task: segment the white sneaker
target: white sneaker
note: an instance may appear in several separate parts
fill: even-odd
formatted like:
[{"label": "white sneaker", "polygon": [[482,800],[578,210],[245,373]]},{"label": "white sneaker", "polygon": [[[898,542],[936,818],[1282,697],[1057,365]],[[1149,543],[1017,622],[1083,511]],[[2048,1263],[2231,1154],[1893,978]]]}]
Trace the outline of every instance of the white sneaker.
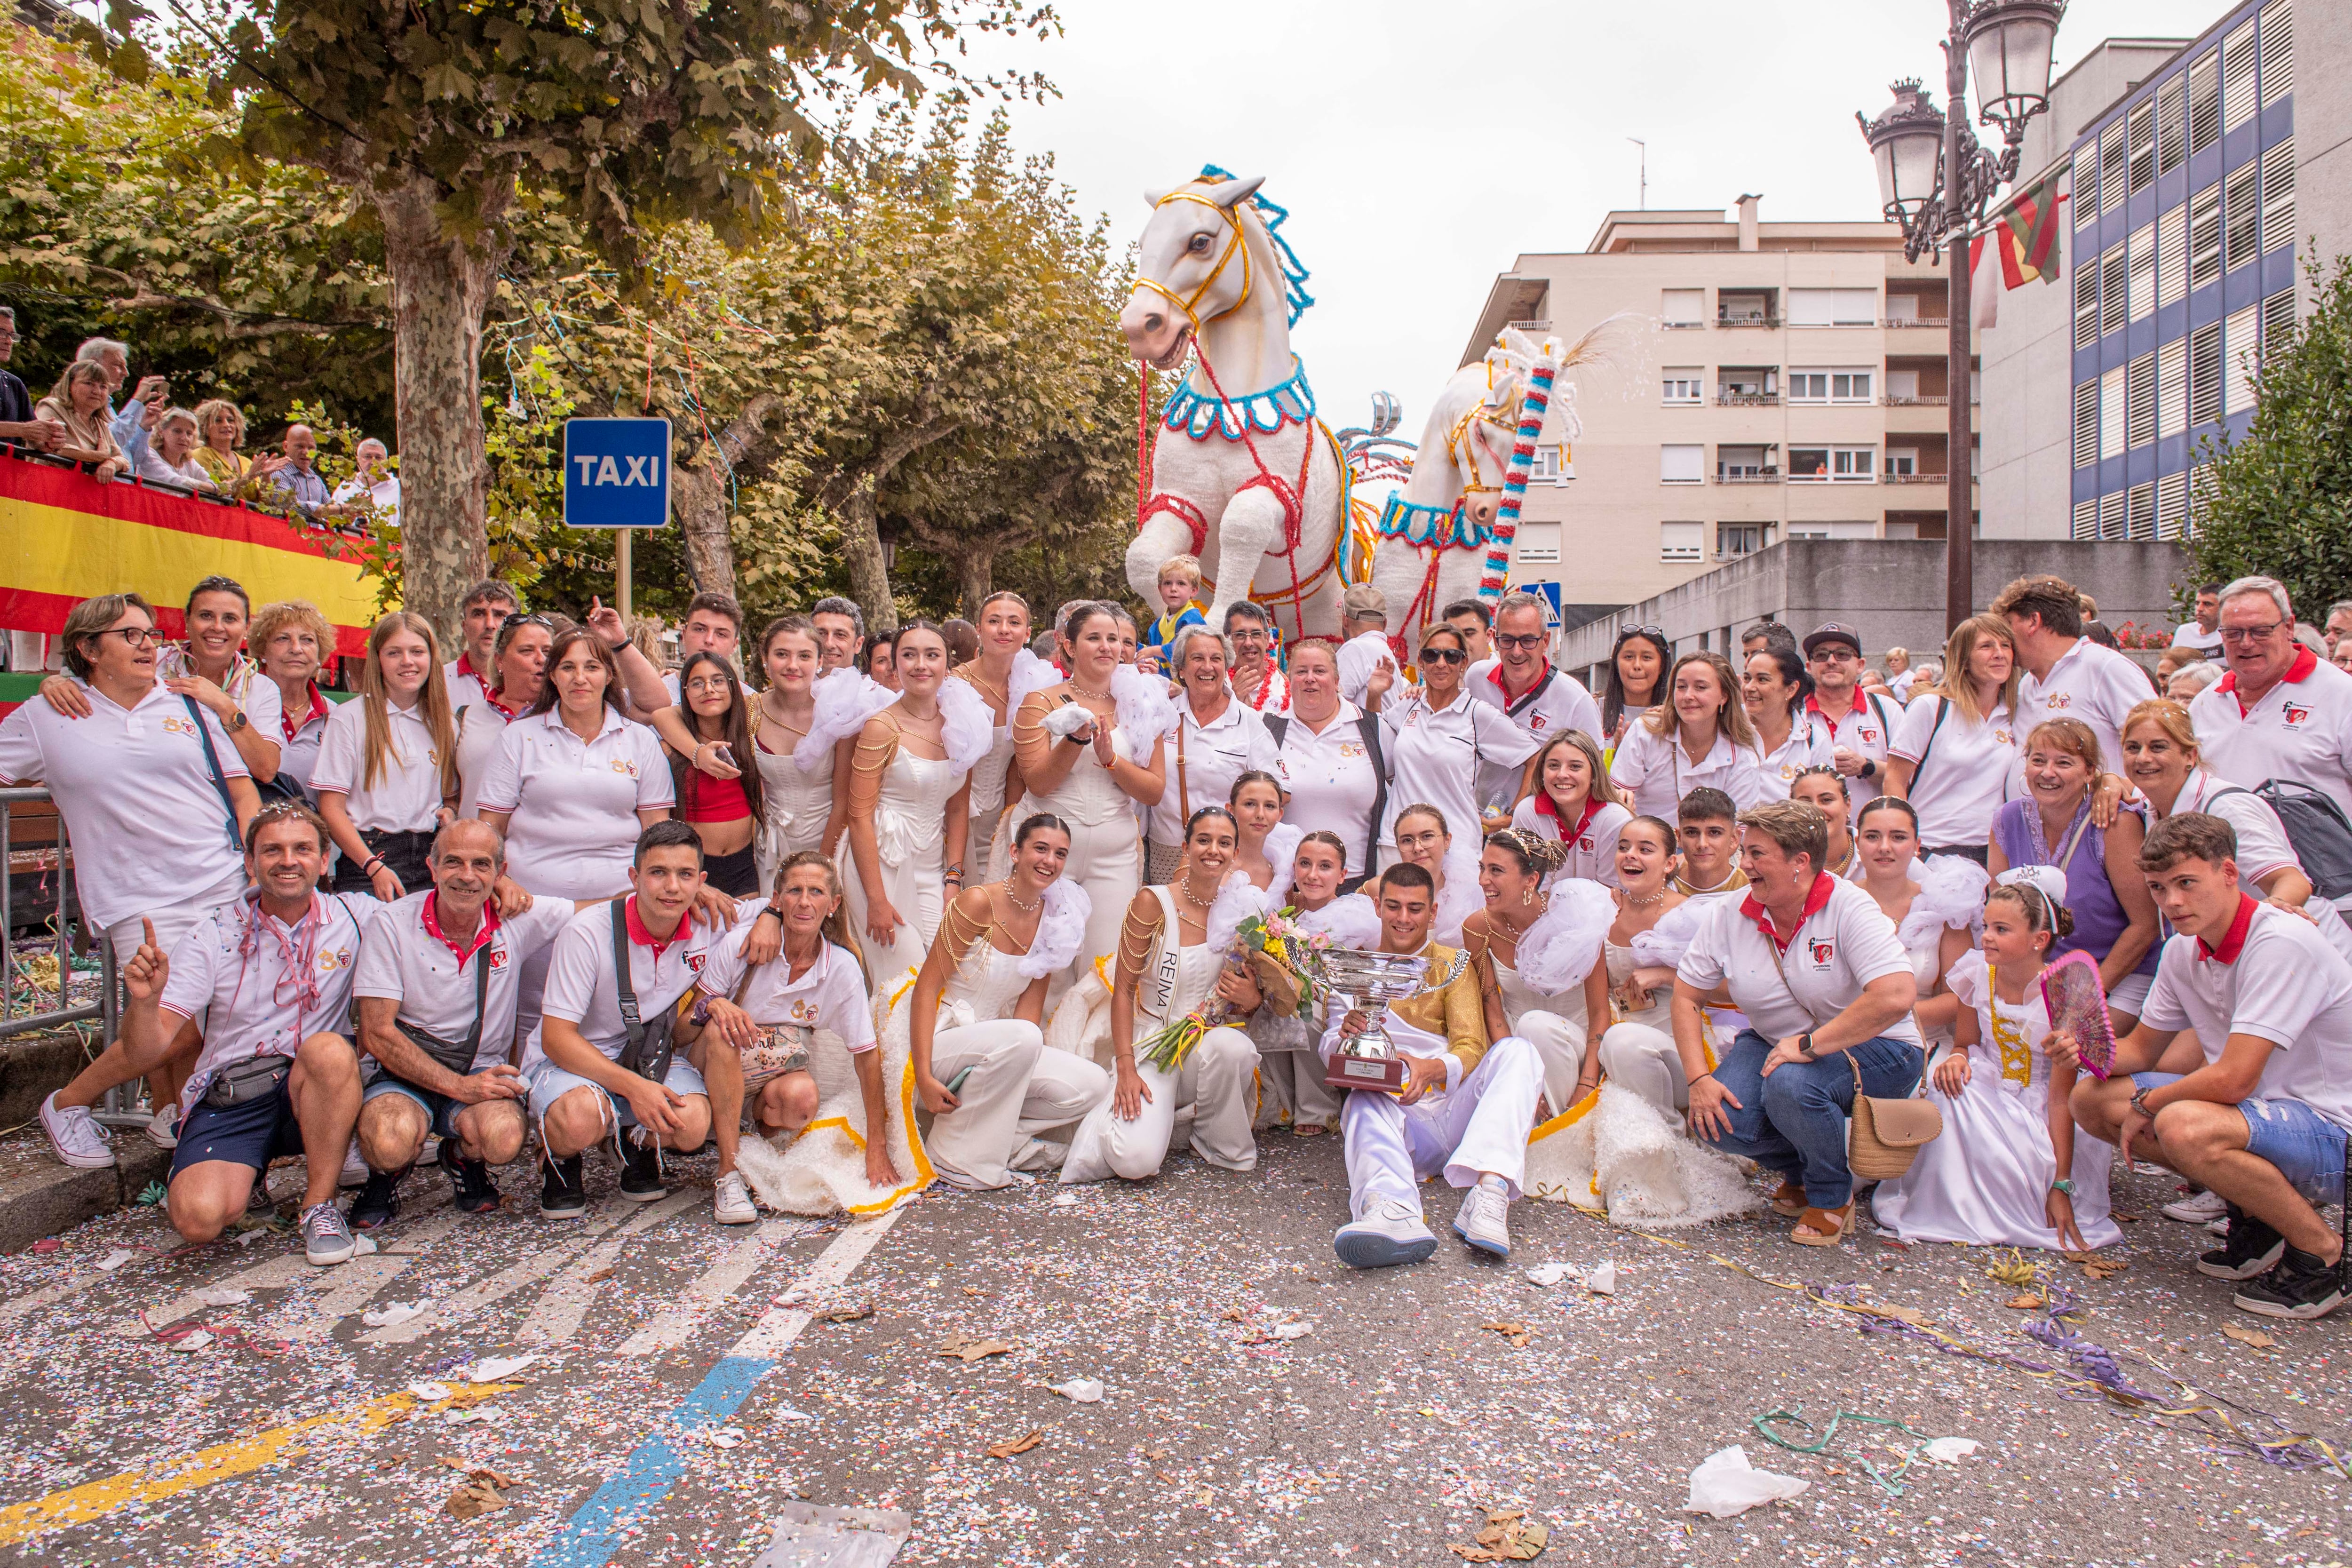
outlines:
[{"label": "white sneaker", "polygon": [[2184,1197],[2164,1205],[2161,1211],[2166,1217],[2186,1224],[2207,1224],[2224,1217],[2226,1211],[2226,1202],[2220,1194],[2209,1189]]},{"label": "white sneaker", "polygon": [[1335,1251],[1343,1263],[1359,1269],[1422,1262],[1435,1251],[1435,1239],[1416,1209],[1395,1198],[1377,1202],[1367,1215],[1339,1228],[1334,1235]]},{"label": "white sneaker", "polygon": [[758,1213],[740,1172],[731,1170],[717,1177],[714,1188],[714,1217],[721,1225],[743,1225],[757,1222]]},{"label": "white sneaker", "polygon": [[1508,1200],[1505,1192],[1482,1181],[1465,1192],[1454,1226],[1458,1236],[1469,1246],[1507,1259],[1510,1247],[1507,1219]]},{"label": "white sneaker", "polygon": [[86,1107],[59,1108],[54,1092],[45,1099],[39,1109],[39,1119],[55,1154],[66,1166],[79,1169],[111,1168],[116,1163],[109,1134]]},{"label": "white sneaker", "polygon": [[355,1137],[347,1149],[341,1169],[338,1180],[339,1188],[364,1186],[373,1173],[362,1154]]},{"label": "white sneaker", "polygon": [[174,1150],[176,1146],[180,1112],[179,1106],[174,1102],[156,1110],[151,1118],[144,1131],[147,1137],[159,1147],[167,1150]]}]

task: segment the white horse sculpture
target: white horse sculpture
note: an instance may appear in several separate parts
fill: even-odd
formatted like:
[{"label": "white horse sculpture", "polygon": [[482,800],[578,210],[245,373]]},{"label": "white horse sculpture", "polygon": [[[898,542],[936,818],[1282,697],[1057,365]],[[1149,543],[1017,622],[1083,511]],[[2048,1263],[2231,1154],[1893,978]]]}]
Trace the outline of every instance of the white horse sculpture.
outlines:
[{"label": "white horse sculpture", "polygon": [[1169,401],[1154,436],[1138,533],[1127,554],[1128,580],[1147,605],[1158,605],[1157,573],[1175,554],[1194,553],[1214,588],[1208,621],[1220,628],[1227,605],[1252,598],[1272,610],[1285,637],[1336,639],[1342,584],[1339,560],[1349,481],[1339,447],[1319,419],[1304,369],[1290,349],[1289,330],[1310,300],[1299,286],[1307,274],[1273,230],[1286,214],[1255,195],[1264,178],[1234,178],[1212,168],[1187,184],[1146,195],[1153,210],[1139,245],[1138,283],[1118,321],[1134,355],[1150,368],[1176,370],[1190,350],[1197,359],[1191,374]]}]

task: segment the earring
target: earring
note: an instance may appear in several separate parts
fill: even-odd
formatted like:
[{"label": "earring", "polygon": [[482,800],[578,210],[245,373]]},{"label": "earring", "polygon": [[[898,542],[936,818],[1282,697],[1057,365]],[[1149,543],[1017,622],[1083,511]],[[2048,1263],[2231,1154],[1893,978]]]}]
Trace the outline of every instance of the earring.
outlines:
[{"label": "earring", "polygon": [[1531,907],[1534,895],[1534,888],[1530,886],[1523,889],[1522,901],[1523,907]]}]

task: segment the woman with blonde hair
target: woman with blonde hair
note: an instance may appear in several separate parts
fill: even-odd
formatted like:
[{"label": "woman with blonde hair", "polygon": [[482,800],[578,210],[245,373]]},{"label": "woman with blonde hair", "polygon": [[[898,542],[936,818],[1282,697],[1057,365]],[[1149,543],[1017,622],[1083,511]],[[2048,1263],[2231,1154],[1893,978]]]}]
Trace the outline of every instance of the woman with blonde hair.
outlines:
[{"label": "woman with blonde hair", "polygon": [[93,476],[103,484],[128,472],[131,462],[114,439],[105,407],[110,390],[104,369],[92,360],[69,363],[50,394],[36,406],[36,418],[63,426],[66,435],[51,455],[93,467]]},{"label": "woman with blonde hair", "polygon": [[249,460],[238,452],[247,432],[246,418],[235,403],[226,399],[211,399],[198,404],[193,413],[199,438],[193,456],[223,494],[249,495],[278,470],[289,466],[289,458],[268,454]]},{"label": "woman with blonde hair", "polygon": [[341,856],[333,886],[335,892],[367,892],[388,903],[429,886],[432,839],[441,823],[453,819],[460,793],[456,732],[436,641],[430,623],[410,612],[393,612],[381,618],[371,632],[357,700],[341,705],[329,718],[311,779],[328,830]]},{"label": "woman with blonde hair", "polygon": [[1514,807],[1511,826],[1522,835],[1556,841],[1566,847],[1563,859],[1546,879],[1547,889],[1570,878],[1591,879],[1613,889],[1618,886],[1615,848],[1619,832],[1633,815],[1609,777],[1600,742],[1580,730],[1559,731],[1545,742],[1527,766],[1532,791]]},{"label": "woman with blonde hair", "polygon": [[296,792],[315,806],[316,797],[311,782],[327,724],[334,707],[320,692],[316,679],[335,644],[334,629],[316,605],[305,601],[288,601],[262,605],[247,626],[247,642],[263,675],[276,684],[280,697],[280,763],[273,788],[289,799]]},{"label": "woman with blonde hair", "polygon": [[1676,659],[1664,686],[1665,700],[1628,728],[1613,752],[1611,779],[1635,813],[1672,820],[1683,797],[1703,784],[1720,790],[1744,811],[1773,795],[1763,782],[1754,731],[1741,700],[1739,684],[1727,660],[1717,652],[1693,651]]},{"label": "woman with blonde hair", "polygon": [[1919,858],[1955,854],[1985,864],[1987,838],[1994,814],[2003,802],[2014,761],[2014,710],[2020,673],[2012,632],[2001,617],[1987,615],[1968,618],[1949,635],[1942,679],[1934,689],[1920,691],[1904,710],[1889,739],[1885,794],[1911,803],[1918,816]]},{"label": "woman with blonde hair", "polygon": [[142,479],[208,492],[218,489],[208,471],[192,454],[199,444],[195,416],[185,408],[173,407],[160,414],[152,431],[134,425],[126,454],[131,462],[131,471]]}]

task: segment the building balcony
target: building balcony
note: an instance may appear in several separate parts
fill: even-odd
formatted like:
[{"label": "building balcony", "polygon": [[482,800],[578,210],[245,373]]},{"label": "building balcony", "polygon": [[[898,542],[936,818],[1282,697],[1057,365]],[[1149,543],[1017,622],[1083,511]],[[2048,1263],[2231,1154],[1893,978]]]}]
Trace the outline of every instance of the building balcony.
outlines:
[{"label": "building balcony", "polygon": [[1727,329],[1742,328],[1776,329],[1783,324],[1781,318],[1775,313],[1742,312],[1718,315],[1714,323],[1717,327]]},{"label": "building balcony", "polygon": [[1914,318],[1886,318],[1879,323],[1884,329],[1891,331],[1931,331],[1941,333],[1948,332],[1949,328],[1949,317],[1917,317]]},{"label": "building balcony", "polygon": [[1948,483],[1949,476],[1943,473],[1907,473],[1893,472],[1881,476],[1881,482],[1893,485],[1932,485],[1942,486]]},{"label": "building balcony", "polygon": [[1781,401],[1779,393],[1761,392],[1750,393],[1726,392],[1718,394],[1716,400],[1717,405],[1731,407],[1764,407],[1778,406]]},{"label": "building balcony", "polygon": [[[1918,395],[1905,396],[1887,395],[1881,398],[1882,405],[1890,407],[1928,406],[1937,407],[1948,407],[1951,399],[1946,395]],[[1980,397],[1972,392],[1969,401],[1972,406],[1980,403]]]},{"label": "building balcony", "polygon": [[1766,485],[1781,483],[1781,477],[1777,467],[1752,470],[1729,470],[1718,469],[1715,477],[1715,482],[1720,485]]}]

